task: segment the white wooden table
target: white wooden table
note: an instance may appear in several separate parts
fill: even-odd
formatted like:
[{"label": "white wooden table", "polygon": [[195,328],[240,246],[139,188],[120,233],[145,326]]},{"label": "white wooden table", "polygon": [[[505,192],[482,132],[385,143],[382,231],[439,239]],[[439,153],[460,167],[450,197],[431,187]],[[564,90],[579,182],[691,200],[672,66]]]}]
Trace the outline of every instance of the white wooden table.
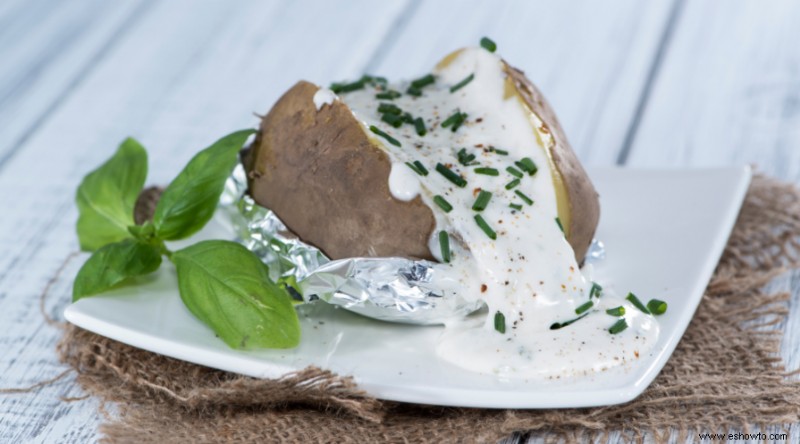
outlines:
[{"label": "white wooden table", "polygon": [[[165,183],[195,151],[229,130],[256,124],[252,112],[265,112],[282,92],[301,77],[322,84],[370,72],[397,78],[426,73],[440,56],[458,47],[476,44],[482,35],[492,36],[504,57],[527,72],[551,100],[579,156],[589,165],[688,167],[757,163],[762,171],[790,181],[800,182],[800,2],[790,0],[536,1],[329,1],[213,1],[1,0],[0,5],[0,371],[0,386],[23,386],[61,373],[53,348],[60,332],[42,322],[36,297],[67,254],[77,249],[73,193],[83,174],[109,156],[123,137],[134,135],[150,149],[152,182]],[[62,403],[58,396],[78,396],[82,393],[69,378],[30,395],[0,395],[0,442],[86,442],[98,439],[96,400]],[[785,326],[784,353],[791,369],[800,366],[800,274],[778,279],[776,289],[794,289],[793,312]],[[81,260],[70,265],[52,291],[48,311],[58,315],[69,302],[71,282]]]}]

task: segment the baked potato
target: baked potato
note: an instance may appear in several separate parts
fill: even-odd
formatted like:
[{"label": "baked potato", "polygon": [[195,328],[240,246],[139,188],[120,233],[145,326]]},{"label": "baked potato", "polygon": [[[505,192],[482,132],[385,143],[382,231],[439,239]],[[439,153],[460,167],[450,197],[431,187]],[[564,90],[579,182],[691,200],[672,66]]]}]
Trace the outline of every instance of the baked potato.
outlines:
[{"label": "baked potato", "polygon": [[[454,124],[448,109],[431,110],[419,126],[416,116],[386,111],[370,125],[357,108],[364,108],[367,98],[374,97],[374,105],[386,108],[405,99],[410,108],[438,90],[444,99],[461,100],[453,105],[481,104],[482,95],[468,90],[482,78],[503,75],[503,102],[519,102],[528,118],[527,134],[507,139],[513,144],[525,138],[535,141],[544,155],[533,169],[541,169],[551,177],[557,212],[556,222],[560,224],[577,262],[581,263],[593,238],[600,214],[598,196],[590,180],[570,146],[549,104],[523,73],[496,56],[476,55],[480,48],[456,50],[441,61],[431,75],[396,86],[377,78],[366,76],[357,82],[335,85],[338,96],[309,82],[300,81],[285,93],[262,119],[257,137],[244,159],[250,194],[257,203],[273,210],[300,239],[319,248],[331,258],[398,256],[442,261],[444,252],[438,251],[435,232],[446,224],[447,212],[440,211],[432,193],[423,201],[421,192],[411,199],[401,199],[389,188],[394,165],[402,165],[391,153],[402,142],[404,151],[426,151],[414,136],[392,137],[398,117],[406,127],[423,127],[427,135],[443,134],[451,139],[434,139],[443,146],[464,140],[451,138],[458,127],[493,125],[500,136],[507,127],[501,115],[486,115],[472,119],[467,117]],[[423,167],[425,174],[446,170],[464,179],[468,176],[470,164],[461,162],[460,154],[449,161],[433,158]],[[477,137],[465,156],[478,164],[491,155],[509,151],[493,146],[494,141]],[[450,239],[469,251],[457,229],[452,229]],[[444,80],[460,74],[459,69],[474,70],[460,82]],[[531,173],[509,159],[510,171]],[[491,230],[497,236],[506,233],[497,220]],[[409,157],[407,170],[422,175]],[[354,105],[347,98],[360,93],[363,100]],[[510,198],[517,199],[512,211],[525,204],[508,191]],[[476,198],[483,189],[470,186],[469,190]],[[482,168],[497,176],[503,168]],[[460,63],[466,67],[448,71]],[[528,148],[532,158],[535,148]],[[486,100],[495,104],[495,97]]]}]

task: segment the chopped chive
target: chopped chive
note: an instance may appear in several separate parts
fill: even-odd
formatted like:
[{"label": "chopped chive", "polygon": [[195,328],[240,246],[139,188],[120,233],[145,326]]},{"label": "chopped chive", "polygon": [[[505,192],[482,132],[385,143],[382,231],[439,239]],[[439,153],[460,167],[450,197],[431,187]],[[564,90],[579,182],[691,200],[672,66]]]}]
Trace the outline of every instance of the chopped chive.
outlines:
[{"label": "chopped chive", "polygon": [[520,180],[518,179],[513,179],[513,180],[506,184],[505,187],[506,190],[510,190],[519,185],[520,184]]},{"label": "chopped chive", "polygon": [[475,154],[469,153],[466,150],[466,148],[461,148],[457,153],[457,158],[459,163],[465,166],[469,166],[478,163],[476,162],[473,163],[476,157]]},{"label": "chopped chive", "polygon": [[449,235],[445,230],[440,231],[438,236],[439,238],[439,243],[441,251],[442,258],[444,263],[449,263],[451,258],[451,253],[449,243]]},{"label": "chopped chive", "polygon": [[453,208],[451,204],[443,197],[440,195],[436,195],[433,199],[434,203],[436,203],[441,209],[447,213],[449,213]]},{"label": "chopped chive", "polygon": [[587,313],[576,318],[563,322],[556,322],[552,324],[551,324],[550,328],[551,330],[555,330],[568,326],[577,321],[587,316],[589,314]]},{"label": "chopped chive", "polygon": [[388,113],[389,114],[393,114],[398,115],[402,114],[402,110],[398,106],[391,103],[380,103],[378,107],[378,112],[384,114]]},{"label": "chopped chive", "polygon": [[389,143],[398,147],[402,146],[401,145],[399,141],[383,131],[373,125],[370,126],[370,131],[377,135],[382,137],[386,139]]},{"label": "chopped chive", "polygon": [[565,234],[564,229],[559,217],[556,217],[555,220],[556,223],[563,234]]},{"label": "chopped chive", "polygon": [[614,334],[620,333],[621,332],[628,328],[628,324],[624,318],[620,319],[609,328],[609,333]]},{"label": "chopped chive", "polygon": [[488,51],[493,53],[495,52],[497,47],[495,42],[490,39],[487,37],[482,37],[480,41],[480,46],[487,50]]},{"label": "chopped chive", "polygon": [[523,176],[522,172],[511,166],[510,166],[506,168],[506,171],[510,173],[512,175],[518,178],[522,178]]},{"label": "chopped chive", "polygon": [[415,130],[419,136],[423,136],[426,135],[427,131],[424,121],[421,117],[417,117],[414,121]]},{"label": "chopped chive", "polygon": [[515,194],[521,198],[525,203],[529,205],[533,205],[534,201],[531,199],[526,195],[520,191],[519,190],[515,190]]},{"label": "chopped chive", "polygon": [[413,124],[414,122],[414,117],[409,113],[407,112],[403,114],[402,117],[403,122],[410,124]]},{"label": "chopped chive", "polygon": [[469,83],[474,79],[474,73],[473,73],[450,88],[450,92],[453,93],[458,90],[465,86]]},{"label": "chopped chive", "polygon": [[508,151],[499,149],[492,146],[490,146],[489,149],[490,152],[494,152],[500,155],[508,155],[509,153]]},{"label": "chopped chive", "polygon": [[395,128],[399,128],[403,123],[403,118],[397,115],[388,113],[382,115],[381,120],[387,123],[391,126]]},{"label": "chopped chive", "polygon": [[491,240],[496,240],[497,236],[496,233],[488,224],[482,217],[480,214],[473,216],[477,224]]},{"label": "chopped chive", "polygon": [[348,83],[344,83],[340,82],[331,84],[329,88],[332,91],[336,94],[354,91],[359,90],[364,88],[365,82],[363,78],[357,81]]},{"label": "chopped chive", "polygon": [[402,94],[397,91],[393,90],[389,90],[384,92],[378,93],[374,96],[378,99],[387,100],[393,100],[397,98],[401,97]]},{"label": "chopped chive", "polygon": [[512,204],[514,203],[510,204],[509,203],[509,207],[515,210],[520,211],[521,211],[523,207],[522,206],[518,204]]},{"label": "chopped chive", "polygon": [[477,168],[473,171],[477,174],[479,174],[491,176],[497,176],[499,175],[499,171],[497,169],[493,168],[481,167],[482,168]]},{"label": "chopped chive", "polygon": [[422,173],[413,163],[409,162],[405,162],[406,165],[415,172],[419,175],[423,175]]},{"label": "chopped chive", "polygon": [[435,79],[433,75],[432,74],[428,74],[428,75],[422,77],[411,82],[411,86],[415,88],[422,88],[429,85],[434,83]]},{"label": "chopped chive", "polygon": [[418,88],[411,86],[406,90],[406,93],[412,96],[418,97],[422,95],[422,91]]},{"label": "chopped chive", "polygon": [[605,310],[607,314],[614,316],[624,316],[625,312],[625,310],[624,306],[621,306]]},{"label": "chopped chive", "polygon": [[592,300],[590,300],[575,309],[575,313],[579,315],[582,314],[587,311],[591,308],[593,307],[594,303]]},{"label": "chopped chive", "polygon": [[467,181],[462,177],[458,174],[454,172],[441,163],[437,163],[435,169],[446,178],[458,187],[463,188],[467,185]]},{"label": "chopped chive", "polygon": [[494,326],[495,330],[502,334],[506,333],[506,326],[505,317],[503,313],[499,311],[498,310],[495,314],[494,319]]},{"label": "chopped chive", "polygon": [[452,127],[450,131],[454,132],[461,126],[466,119],[468,115],[464,113],[457,109],[454,114],[453,114],[443,121],[441,125],[443,128]]},{"label": "chopped chive", "polygon": [[492,197],[492,193],[487,191],[481,190],[474,203],[471,210],[478,211],[483,211],[487,206]]},{"label": "chopped chive", "polygon": [[538,170],[538,168],[531,158],[525,157],[519,161],[515,162],[515,165],[522,170],[526,172],[530,175],[535,175]]},{"label": "chopped chive", "polygon": [[631,292],[630,291],[626,297],[626,299],[629,301],[638,309],[644,313],[647,314],[651,314],[647,307]]},{"label": "chopped chive", "polygon": [[423,177],[428,175],[428,171],[425,167],[420,161],[417,160],[412,163],[422,172]]},{"label": "chopped chive", "polygon": [[656,315],[660,315],[666,312],[667,308],[667,303],[663,301],[656,299],[652,299],[647,303],[647,307],[652,314]]},{"label": "chopped chive", "polygon": [[601,286],[595,282],[592,282],[592,285],[590,291],[590,298],[595,297],[599,298],[602,294],[603,290],[602,286]]},{"label": "chopped chive", "polygon": [[406,165],[414,171],[421,176],[426,176],[430,173],[428,171],[421,162],[417,160],[412,163],[410,162],[406,162]]}]

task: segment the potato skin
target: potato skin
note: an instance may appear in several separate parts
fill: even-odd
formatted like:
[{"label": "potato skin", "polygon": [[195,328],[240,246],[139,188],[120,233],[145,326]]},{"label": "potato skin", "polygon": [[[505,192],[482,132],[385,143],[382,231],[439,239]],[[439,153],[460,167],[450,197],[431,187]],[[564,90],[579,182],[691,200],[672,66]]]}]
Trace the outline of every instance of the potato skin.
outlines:
[{"label": "potato skin", "polygon": [[391,162],[386,152],[374,144],[346,105],[338,100],[317,110],[312,98],[319,88],[312,83],[300,81],[284,94],[262,120],[259,133],[244,161],[251,195],[257,203],[274,211],[294,234],[302,240],[319,248],[331,259],[355,257],[401,257],[434,260],[427,244],[435,227],[435,217],[419,196],[408,202],[399,201],[392,196],[388,184]]},{"label": "potato skin", "polygon": [[506,72],[514,83],[519,94],[533,113],[537,115],[547,128],[552,136],[555,142],[550,151],[553,162],[562,177],[569,203],[570,219],[570,226],[568,240],[574,251],[578,263],[582,263],[595,234],[600,215],[600,208],[598,194],[589,178],[566,138],[565,134],[556,117],[555,113],[540,91],[530,82],[522,71],[511,66],[504,62]]}]

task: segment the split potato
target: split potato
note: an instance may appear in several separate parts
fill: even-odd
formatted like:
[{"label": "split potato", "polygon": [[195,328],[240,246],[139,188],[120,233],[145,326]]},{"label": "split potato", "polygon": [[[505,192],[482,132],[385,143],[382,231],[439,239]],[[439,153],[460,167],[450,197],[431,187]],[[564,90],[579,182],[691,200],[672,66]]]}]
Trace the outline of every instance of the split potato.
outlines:
[{"label": "split potato", "polygon": [[[354,257],[387,257],[394,256],[433,260],[429,245],[437,223],[432,210],[418,197],[406,202],[396,199],[388,188],[392,164],[390,158],[373,134],[369,133],[344,102],[339,99],[318,109],[314,99],[319,87],[301,80],[283,95],[263,119],[256,139],[244,159],[251,195],[257,203],[274,211],[300,239],[319,248],[331,259]],[[552,108],[524,74],[502,61],[506,78],[506,98],[517,97],[531,114],[533,122],[541,122],[533,131],[546,153],[555,190],[558,216],[578,262],[582,262],[594,236],[600,212],[597,192],[569,144]],[[458,51],[444,58],[436,68],[441,69],[458,56]]]}]

